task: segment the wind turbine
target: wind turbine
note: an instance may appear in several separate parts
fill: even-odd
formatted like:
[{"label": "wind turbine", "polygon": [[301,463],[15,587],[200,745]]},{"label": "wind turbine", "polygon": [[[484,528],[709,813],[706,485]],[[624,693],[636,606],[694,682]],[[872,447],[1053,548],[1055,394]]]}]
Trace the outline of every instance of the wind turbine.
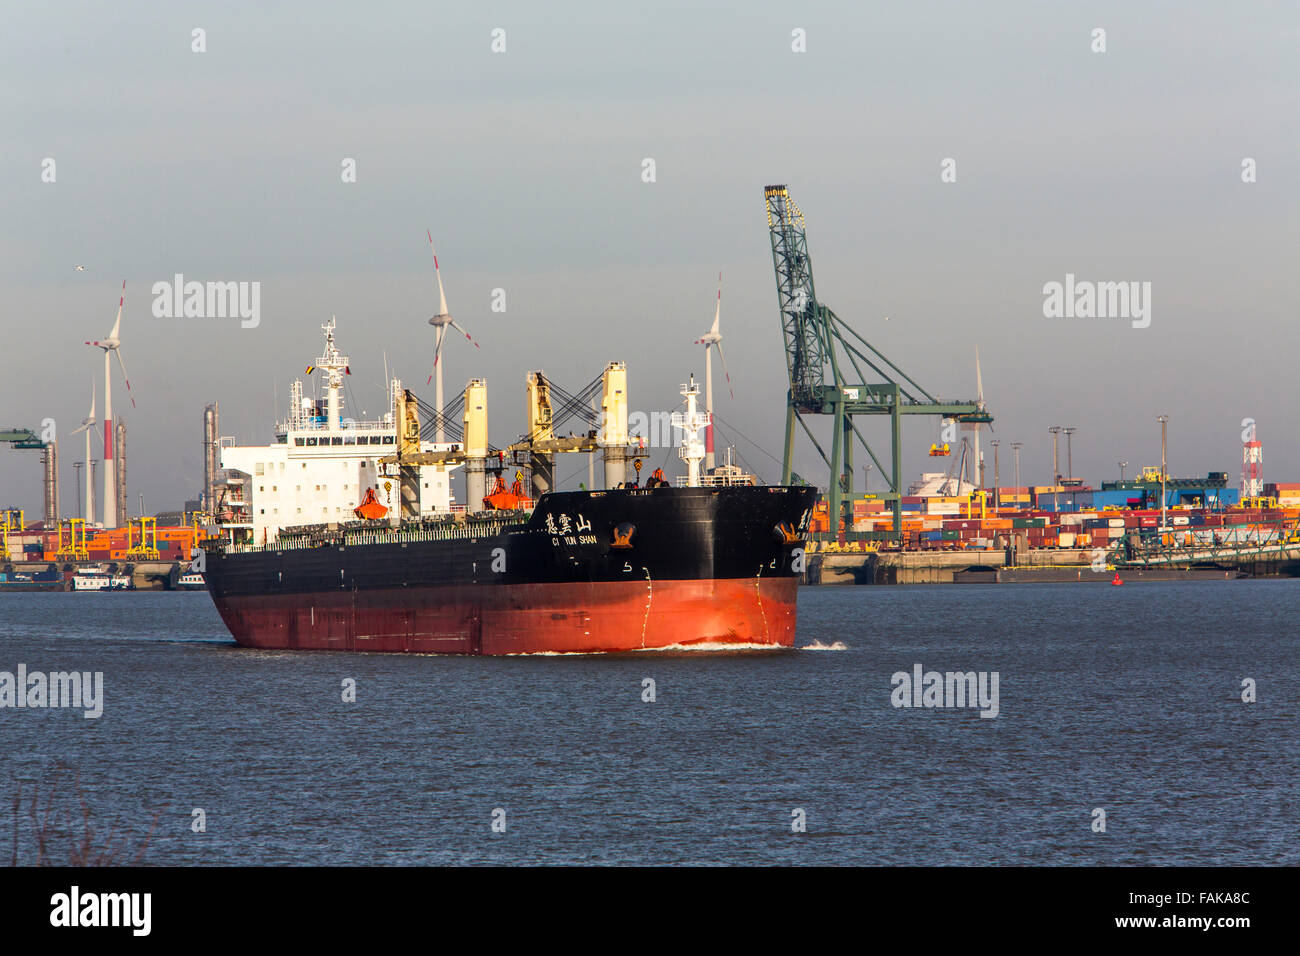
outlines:
[{"label": "wind turbine", "polygon": [[706,358],[706,393],[705,397],[706,411],[709,416],[709,424],[706,429],[706,451],[705,466],[707,472],[712,472],[716,466],[714,447],[712,418],[713,410],[711,350],[716,345],[732,398],[735,399],[721,346],[722,336],[720,329],[721,273],[720,271],[715,316],[710,330],[694,342],[705,346]]},{"label": "wind turbine", "polygon": [[113,426],[111,396],[111,357],[116,354],[133,409],[135,402],[120,350],[121,342],[119,335],[124,298],[125,284],[123,280],[118,312],[114,325],[108,337],[102,340],[84,342],[90,346],[99,348],[104,352],[105,372],[105,417],[103,421],[104,454],[103,459],[104,466],[103,495],[101,502],[105,528],[117,527],[116,502],[116,480],[113,449]]},{"label": "wind turbine", "polygon": [[84,419],[80,426],[72,432],[73,435],[85,431],[85,479],[86,515],[85,520],[87,525],[94,525],[95,515],[91,461],[91,431],[96,423],[95,412],[95,384],[92,377],[92,400],[88,417]]},{"label": "wind turbine", "polygon": [[428,381],[432,381],[436,376],[435,402],[437,411],[436,440],[440,443],[445,441],[443,413],[443,380],[440,356],[444,337],[448,326],[457,329],[478,349],[478,344],[449,314],[435,249],[431,234],[427,229],[427,234],[434,262],[440,302],[438,314],[428,319],[429,324],[435,327],[436,333],[435,361]]}]

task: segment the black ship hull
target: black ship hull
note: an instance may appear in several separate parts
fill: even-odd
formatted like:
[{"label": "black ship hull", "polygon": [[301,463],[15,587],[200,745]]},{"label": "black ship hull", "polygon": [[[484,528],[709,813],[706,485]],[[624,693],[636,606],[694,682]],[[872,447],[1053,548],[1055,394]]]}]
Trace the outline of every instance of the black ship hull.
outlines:
[{"label": "black ship hull", "polygon": [[682,645],[791,646],[794,638],[797,588],[803,560],[803,540],[816,491],[808,487],[734,486],[729,487],[630,489],[544,494],[529,517],[500,516],[384,529],[343,530],[288,537],[263,548],[211,550],[206,555],[205,579],[215,604],[237,642],[250,647],[484,654],[629,651]]}]

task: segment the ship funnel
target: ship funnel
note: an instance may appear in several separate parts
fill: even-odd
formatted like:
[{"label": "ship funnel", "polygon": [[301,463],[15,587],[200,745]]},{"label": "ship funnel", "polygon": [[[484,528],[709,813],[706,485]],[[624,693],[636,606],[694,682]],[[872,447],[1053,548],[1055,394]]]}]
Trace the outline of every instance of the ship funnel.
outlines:
[{"label": "ship funnel", "polygon": [[464,440],[466,487],[466,507],[469,512],[483,511],[484,505],[483,500],[486,494],[486,472],[488,448],[488,424],[486,383],[484,379],[470,379],[465,391],[464,398],[463,436]]},{"label": "ship funnel", "polygon": [[599,442],[604,451],[605,488],[614,488],[626,482],[626,462],[629,438],[628,432],[627,367],[621,362],[610,362],[604,372],[599,436]]}]

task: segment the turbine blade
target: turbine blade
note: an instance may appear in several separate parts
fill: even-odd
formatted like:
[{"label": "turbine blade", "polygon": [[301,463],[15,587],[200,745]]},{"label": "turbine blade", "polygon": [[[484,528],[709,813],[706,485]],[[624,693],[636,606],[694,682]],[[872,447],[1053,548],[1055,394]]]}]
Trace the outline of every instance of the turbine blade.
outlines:
[{"label": "turbine blade", "polygon": [[720,360],[732,399],[734,400],[734,390],[731,385],[731,381],[720,342],[718,342],[717,345]]},{"label": "turbine blade", "polygon": [[719,334],[720,316],[720,309],[722,286],[721,287],[722,278],[722,274],[720,270],[719,274],[717,298],[717,303],[715,309],[715,317],[711,329],[711,333],[715,335]]},{"label": "turbine blade", "polygon": [[121,368],[124,380],[133,409],[136,405],[133,395],[133,391],[130,383],[128,374],[125,368],[120,348],[116,348],[112,350],[116,355]]},{"label": "turbine blade", "polygon": [[117,339],[119,332],[124,300],[125,280],[123,280],[121,294],[119,304],[119,308],[114,325],[110,334],[109,339]]},{"label": "turbine blade", "polygon": [[466,338],[477,348],[481,348],[477,342],[472,337],[469,333],[460,326],[453,320],[449,324],[466,336]]},{"label": "turbine blade", "polygon": [[977,345],[975,350],[976,364],[977,394],[977,403],[982,405],[984,398],[982,388],[982,380],[979,356],[979,349]]},{"label": "turbine blade", "polygon": [[443,315],[447,314],[447,307],[445,294],[440,274],[440,270],[433,241],[430,232],[426,230],[435,267],[435,272],[439,293],[440,301],[438,314]]}]

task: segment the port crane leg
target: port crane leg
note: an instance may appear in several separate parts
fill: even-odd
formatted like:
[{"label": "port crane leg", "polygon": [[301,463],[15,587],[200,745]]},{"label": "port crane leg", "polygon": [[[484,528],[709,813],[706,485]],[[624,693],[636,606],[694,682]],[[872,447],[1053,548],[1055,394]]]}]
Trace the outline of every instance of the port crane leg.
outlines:
[{"label": "port crane leg", "polygon": [[891,490],[893,494],[893,534],[896,540],[902,540],[901,467],[901,428],[900,387],[894,382],[890,407],[891,444],[892,448],[891,467]]},{"label": "port crane leg", "polygon": [[794,427],[796,412],[793,401],[788,398],[785,431],[785,445],[783,458],[782,485],[790,485],[792,480],[792,467],[794,440]]},{"label": "port crane leg", "polygon": [[844,449],[843,477],[842,482],[847,505],[846,530],[852,531],[852,504],[854,477],[854,448],[853,444],[854,434],[854,429],[851,416],[846,412],[844,416],[842,445]]},{"label": "port crane leg", "polygon": [[833,535],[839,535],[839,522],[842,516],[842,475],[844,455],[844,414],[842,401],[836,401],[834,411],[834,426],[832,432],[832,442],[829,497],[829,516],[831,524],[829,531]]}]

